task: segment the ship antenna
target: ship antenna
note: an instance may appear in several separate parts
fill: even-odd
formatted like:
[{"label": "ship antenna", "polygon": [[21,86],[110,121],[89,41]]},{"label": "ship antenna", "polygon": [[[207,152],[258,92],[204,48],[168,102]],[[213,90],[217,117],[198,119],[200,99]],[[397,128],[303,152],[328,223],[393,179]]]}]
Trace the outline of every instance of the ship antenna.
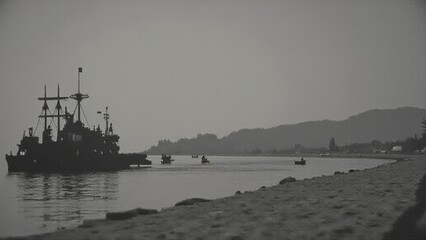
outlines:
[{"label": "ship antenna", "polygon": [[82,69],[83,68],[79,67],[78,72],[78,93],[80,93],[80,74],[82,73]]}]

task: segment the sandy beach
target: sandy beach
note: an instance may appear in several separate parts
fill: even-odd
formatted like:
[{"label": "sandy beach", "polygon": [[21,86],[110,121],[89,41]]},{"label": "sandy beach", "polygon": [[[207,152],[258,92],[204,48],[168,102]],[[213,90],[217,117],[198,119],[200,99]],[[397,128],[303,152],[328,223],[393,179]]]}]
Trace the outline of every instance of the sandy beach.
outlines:
[{"label": "sandy beach", "polygon": [[[123,220],[87,220],[78,228],[14,239],[206,239],[230,239],[234,240],[245,239],[383,239],[385,233],[390,232],[387,239],[399,239],[394,236],[408,236],[403,239],[420,239],[419,236],[425,236],[426,224],[426,216],[423,202],[419,202],[416,196],[422,192],[420,183],[426,172],[426,156],[407,156],[409,159],[366,170],[302,180],[259,189],[253,192],[247,192],[228,197],[207,202],[202,202],[187,206],[171,207],[150,215],[139,215]],[[412,233],[411,237],[402,232],[408,230]],[[408,227],[402,225],[410,223]]]}]

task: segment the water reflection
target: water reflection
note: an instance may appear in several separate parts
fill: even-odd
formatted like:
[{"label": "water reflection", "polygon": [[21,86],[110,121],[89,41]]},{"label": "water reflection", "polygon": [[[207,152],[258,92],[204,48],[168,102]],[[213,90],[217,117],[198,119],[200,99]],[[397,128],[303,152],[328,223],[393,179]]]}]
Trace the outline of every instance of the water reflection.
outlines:
[{"label": "water reflection", "polygon": [[118,196],[118,185],[119,175],[115,172],[105,172],[103,173],[67,174],[19,173],[13,174],[8,174],[8,178],[15,180],[17,188],[16,200],[18,201],[18,212],[26,218],[31,218],[42,225],[37,227],[42,230],[50,230],[60,228],[64,226],[77,225],[84,219],[93,218],[98,218],[111,208]]}]

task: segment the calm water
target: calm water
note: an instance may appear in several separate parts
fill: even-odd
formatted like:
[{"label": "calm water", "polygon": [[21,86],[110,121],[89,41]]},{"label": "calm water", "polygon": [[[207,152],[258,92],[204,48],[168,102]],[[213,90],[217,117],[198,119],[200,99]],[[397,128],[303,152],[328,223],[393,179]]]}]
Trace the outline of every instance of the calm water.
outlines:
[{"label": "calm water", "polygon": [[0,236],[22,235],[53,231],[58,229],[74,227],[80,224],[83,219],[103,218],[106,212],[132,209],[138,207],[161,209],[172,206],[178,201],[192,197],[217,198],[234,194],[237,190],[244,191],[257,189],[262,186],[271,186],[276,184],[282,179],[288,176],[292,176],[300,179],[332,174],[336,171],[347,171],[351,169],[363,169],[390,162],[386,160],[364,159],[332,159],[308,158],[307,166],[297,166],[292,163],[297,158],[283,157],[232,157],[210,156],[211,165],[202,165],[199,159],[193,159],[189,156],[174,156],[175,162],[171,165],[160,165],[160,156],[150,156],[149,160],[153,160],[153,167],[144,169],[136,169],[113,172],[74,174],[30,174],[20,173],[8,174],[5,165],[1,165],[3,171],[0,175]]}]

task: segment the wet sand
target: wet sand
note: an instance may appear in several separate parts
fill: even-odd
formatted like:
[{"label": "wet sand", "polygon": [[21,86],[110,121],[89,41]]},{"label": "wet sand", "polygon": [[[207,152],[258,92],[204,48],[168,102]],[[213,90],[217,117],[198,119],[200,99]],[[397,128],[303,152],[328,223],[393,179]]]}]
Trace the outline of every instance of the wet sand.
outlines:
[{"label": "wet sand", "polygon": [[[229,239],[233,240],[246,239],[383,239],[384,233],[392,230],[395,222],[408,210],[417,204],[416,191],[422,178],[426,173],[426,156],[409,156],[410,160],[393,163],[362,171],[314,178],[278,185],[207,202],[203,202],[188,206],[181,206],[164,209],[155,214],[141,215],[125,220],[88,220],[79,228],[15,239],[181,239]],[[422,214],[424,219],[426,224],[426,215]]]}]

